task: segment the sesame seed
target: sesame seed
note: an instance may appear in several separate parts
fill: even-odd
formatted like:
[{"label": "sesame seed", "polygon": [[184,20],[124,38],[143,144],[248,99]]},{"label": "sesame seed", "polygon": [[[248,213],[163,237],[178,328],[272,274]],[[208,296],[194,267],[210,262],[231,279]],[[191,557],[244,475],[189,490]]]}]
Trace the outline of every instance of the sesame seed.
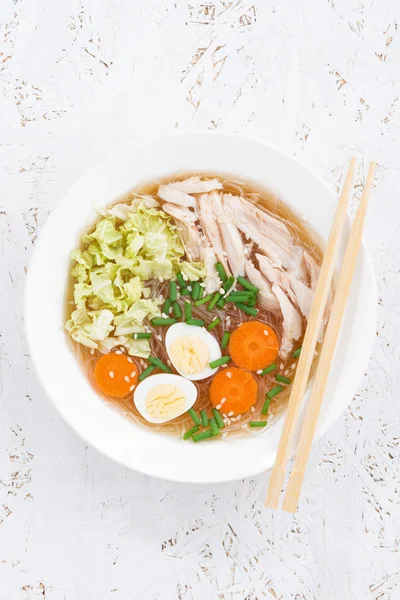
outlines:
[{"label": "sesame seed", "polygon": [[161,334],[157,334],[157,336],[156,336],[159,341],[162,341],[162,337]]},{"label": "sesame seed", "polygon": [[226,402],[226,398],[225,397],[221,399],[221,405],[222,405]]},{"label": "sesame seed", "polygon": [[251,408],[251,412],[254,413],[255,411],[255,409],[253,405]]},{"label": "sesame seed", "polygon": [[220,410],[222,406],[221,404],[218,404],[216,407],[217,410]]},{"label": "sesame seed", "polygon": [[136,373],[136,371],[133,371],[130,375],[131,378],[135,377]]},{"label": "sesame seed", "polygon": [[223,432],[221,436],[222,438],[226,438],[228,436],[228,432]]},{"label": "sesame seed", "polygon": [[280,369],[281,371],[284,367],[284,365],[282,362],[280,365]]},{"label": "sesame seed", "polygon": [[230,411],[227,416],[230,417],[234,415],[234,411]]},{"label": "sesame seed", "polygon": [[135,389],[135,385],[131,385],[133,386],[130,386],[130,391],[133,391]]},{"label": "sesame seed", "polygon": [[164,297],[161,293],[159,296],[159,300],[162,301],[164,301]]},{"label": "sesame seed", "polygon": [[290,368],[292,370],[296,368],[296,364],[294,363],[293,363]]},{"label": "sesame seed", "polygon": [[128,362],[133,363],[133,360],[129,357],[127,358]]},{"label": "sesame seed", "polygon": [[257,370],[257,374],[259,374],[259,376],[262,372],[262,369],[258,369],[260,370]]},{"label": "sesame seed", "polygon": [[284,375],[288,375],[290,373],[289,369],[286,369],[284,373]]},{"label": "sesame seed", "polygon": [[225,290],[222,288],[220,288],[219,291],[219,293],[224,295],[225,294]]},{"label": "sesame seed", "polygon": [[137,337],[137,333],[134,333],[133,337],[136,341]]},{"label": "sesame seed", "polygon": [[237,414],[236,420],[239,421],[241,420],[242,416],[240,413],[238,416]]},{"label": "sesame seed", "polygon": [[129,377],[128,376],[124,376],[124,380],[127,382],[129,382]]},{"label": "sesame seed", "polygon": [[266,330],[263,330],[263,332],[267,337],[269,334],[270,333]]},{"label": "sesame seed", "polygon": [[111,371],[109,373],[110,378],[114,378],[114,373],[115,372]]},{"label": "sesame seed", "polygon": [[91,355],[94,355],[94,349],[91,349],[90,352]]},{"label": "sesame seed", "polygon": [[200,286],[201,287],[205,288],[205,283],[201,283],[199,284]]},{"label": "sesame seed", "polygon": [[167,314],[163,312],[162,311],[162,316],[161,314],[162,318],[167,318]]},{"label": "sesame seed", "polygon": [[125,351],[126,351],[124,347],[121,347],[120,350],[121,353],[125,353]]},{"label": "sesame seed", "polygon": [[172,364],[170,360],[168,358],[167,363],[169,365],[171,365]]},{"label": "sesame seed", "polygon": [[232,373],[228,371],[226,374],[229,379],[233,378],[232,377]]},{"label": "sesame seed", "polygon": [[187,286],[188,291],[191,292],[192,290],[192,286]]},{"label": "sesame seed", "polygon": [[119,350],[117,350],[116,349],[115,354],[119,354],[119,355],[123,353]]}]

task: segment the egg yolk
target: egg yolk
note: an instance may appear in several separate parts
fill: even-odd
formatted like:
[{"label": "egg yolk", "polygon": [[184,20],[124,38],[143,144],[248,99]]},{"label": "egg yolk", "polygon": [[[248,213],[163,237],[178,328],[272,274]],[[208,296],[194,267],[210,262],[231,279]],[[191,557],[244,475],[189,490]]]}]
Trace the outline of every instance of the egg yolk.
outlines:
[{"label": "egg yolk", "polygon": [[153,418],[165,421],[170,420],[182,414],[185,410],[185,396],[180,389],[172,385],[161,384],[152,388],[148,393],[146,399],[146,407],[148,412]]},{"label": "egg yolk", "polygon": [[199,337],[191,337],[181,336],[176,338],[169,348],[168,352],[173,363],[180,371],[186,375],[198,374],[209,364],[209,351],[207,346]]}]

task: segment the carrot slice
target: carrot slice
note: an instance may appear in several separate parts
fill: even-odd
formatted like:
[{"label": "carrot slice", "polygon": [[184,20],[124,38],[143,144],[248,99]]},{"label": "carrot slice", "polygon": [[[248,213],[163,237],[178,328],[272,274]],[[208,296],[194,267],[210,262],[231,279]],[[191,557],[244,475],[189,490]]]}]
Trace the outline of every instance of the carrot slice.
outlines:
[{"label": "carrot slice", "polygon": [[245,413],[256,403],[258,388],[257,383],[252,374],[247,371],[235,367],[231,367],[220,371],[214,377],[211,383],[209,393],[211,401],[214,407],[219,408],[221,413],[229,415],[230,412],[236,415]]},{"label": "carrot slice", "polygon": [[266,368],[276,360],[279,349],[279,343],[277,335],[273,328],[269,325],[258,321],[249,321],[241,325],[232,333],[229,343],[229,354],[237,366],[251,371],[255,371]]},{"label": "carrot slice", "polygon": [[94,374],[96,382],[100,390],[106,395],[118,398],[123,398],[133,391],[131,388],[137,384],[139,371],[136,363],[123,354],[109,353],[101,357],[95,365]]}]

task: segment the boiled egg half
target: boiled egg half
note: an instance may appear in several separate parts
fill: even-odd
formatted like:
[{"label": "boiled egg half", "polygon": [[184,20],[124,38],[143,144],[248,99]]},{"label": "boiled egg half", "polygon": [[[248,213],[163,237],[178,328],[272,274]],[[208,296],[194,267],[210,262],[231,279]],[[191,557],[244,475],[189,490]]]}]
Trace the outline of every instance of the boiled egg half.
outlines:
[{"label": "boiled egg half", "polygon": [[161,373],[148,377],[138,384],[135,389],[133,399],[137,409],[144,419],[151,423],[156,423],[160,424],[173,420],[189,410],[194,404],[197,398],[197,390],[194,384],[190,381],[178,375]]},{"label": "boiled egg half", "polygon": [[186,378],[194,381],[204,379],[213,375],[219,368],[210,368],[209,363],[221,358],[221,350],[218,342],[213,335],[204,328],[184,323],[177,323],[168,328],[165,340],[166,348],[170,361],[178,372]]}]

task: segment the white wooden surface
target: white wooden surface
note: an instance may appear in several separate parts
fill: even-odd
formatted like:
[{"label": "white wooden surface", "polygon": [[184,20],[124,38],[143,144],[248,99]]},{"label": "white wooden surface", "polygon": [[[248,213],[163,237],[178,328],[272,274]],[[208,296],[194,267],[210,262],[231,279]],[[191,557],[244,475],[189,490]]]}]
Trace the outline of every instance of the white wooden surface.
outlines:
[{"label": "white wooden surface", "polygon": [[[400,598],[400,455],[399,451],[400,341],[400,210],[400,105],[400,12],[398,0],[39,0],[2,0],[0,7],[0,225],[0,369],[0,600],[180,600],[343,599],[394,600]],[[62,421],[44,394],[32,368],[23,332],[23,290],[27,265],[40,227],[61,196],[89,167],[109,153],[146,134],[195,128],[232,130],[269,140],[299,157],[335,186],[353,151],[366,161],[373,157],[379,162],[378,182],[368,218],[366,237],[375,264],[379,290],[379,319],[373,356],[359,391],[338,424],[315,446],[299,513],[294,517],[261,509],[268,476],[229,484],[199,487],[162,482],[127,471],[86,446]]]}]

